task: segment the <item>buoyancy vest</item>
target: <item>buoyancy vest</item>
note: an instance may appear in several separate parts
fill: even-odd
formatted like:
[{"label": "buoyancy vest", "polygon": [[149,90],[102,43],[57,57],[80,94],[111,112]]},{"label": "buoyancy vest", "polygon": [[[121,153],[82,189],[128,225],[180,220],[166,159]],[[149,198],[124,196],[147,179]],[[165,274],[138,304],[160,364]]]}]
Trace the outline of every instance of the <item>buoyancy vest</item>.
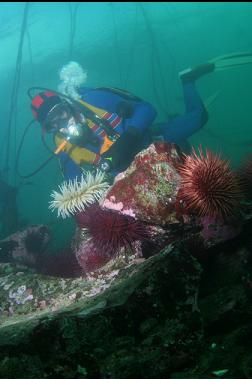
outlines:
[{"label": "buoyancy vest", "polygon": [[[82,100],[79,100],[80,104],[84,105],[88,109],[91,111],[101,119],[107,121],[110,127],[113,132],[114,132],[112,137],[111,133],[107,133],[100,123],[96,122],[92,119],[85,117],[88,126],[92,131],[101,141],[100,150],[98,154],[84,147],[80,147],[75,145],[68,141],[64,146],[64,150],[77,164],[88,163],[93,164],[97,164],[100,162],[102,154],[108,151],[109,149],[120,136],[122,132],[122,118],[115,113],[108,112],[105,110],[94,106]],[[56,133],[55,138],[55,142],[57,146],[61,145],[65,139],[60,133]]]},{"label": "buoyancy vest", "polygon": [[[116,113],[109,112],[101,108],[92,105],[81,99],[77,101],[86,109],[90,110],[92,115],[97,116],[97,120],[100,119],[105,121],[109,127],[107,131],[102,123],[96,122],[96,117],[90,117],[84,113],[87,124],[90,129],[102,142],[98,154],[87,148],[77,146],[68,141],[64,146],[64,151],[67,152],[74,161],[79,164],[84,163],[97,164],[100,162],[102,154],[106,153],[119,137],[123,131],[122,125],[123,119]],[[140,102],[143,100],[127,91],[116,88],[109,88],[106,87],[102,88],[97,88],[97,90],[102,90],[119,95],[123,100],[133,102]],[[55,136],[55,142],[57,146],[62,145],[64,139],[59,132]]]}]

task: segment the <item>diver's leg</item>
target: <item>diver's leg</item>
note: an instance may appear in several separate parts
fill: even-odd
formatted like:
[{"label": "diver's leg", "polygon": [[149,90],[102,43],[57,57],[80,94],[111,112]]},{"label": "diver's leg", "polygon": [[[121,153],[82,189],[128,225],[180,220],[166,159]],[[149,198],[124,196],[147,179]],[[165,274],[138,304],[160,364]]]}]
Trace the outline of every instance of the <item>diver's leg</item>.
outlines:
[{"label": "diver's leg", "polygon": [[[203,126],[208,120],[208,115],[206,109],[202,100],[195,86],[195,82],[182,82],[183,91],[185,108],[185,116],[188,115],[190,116],[191,113],[196,113],[201,115],[201,125],[198,125],[199,128]],[[184,116],[179,116],[182,117]]]},{"label": "diver's leg", "polygon": [[165,141],[172,142],[179,144],[183,141],[190,137],[204,126],[208,119],[208,114],[202,101],[195,87],[195,81],[204,75],[213,72],[215,68],[215,62],[209,62],[193,68],[185,70],[179,74],[183,87],[184,98],[185,106],[185,114],[180,116],[175,117],[166,123],[162,124],[162,130]]},{"label": "diver's leg", "polygon": [[200,130],[207,121],[208,117],[207,112],[201,99],[195,87],[194,83],[185,82],[187,83],[183,83],[183,87],[185,106],[185,114],[175,117],[168,122],[163,124],[160,124],[164,138],[167,142],[171,142],[179,144],[181,141],[185,140],[190,137],[196,132]]}]

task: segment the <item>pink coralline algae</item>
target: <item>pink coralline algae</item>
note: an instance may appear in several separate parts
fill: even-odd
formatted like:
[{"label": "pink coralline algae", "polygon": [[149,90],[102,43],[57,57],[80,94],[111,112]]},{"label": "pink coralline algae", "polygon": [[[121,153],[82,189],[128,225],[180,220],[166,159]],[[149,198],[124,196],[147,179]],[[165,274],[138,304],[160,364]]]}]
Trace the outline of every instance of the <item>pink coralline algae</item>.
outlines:
[{"label": "pink coralline algae", "polygon": [[105,208],[117,211],[121,213],[152,224],[163,225],[170,223],[179,222],[176,218],[176,198],[180,184],[180,176],[176,169],[182,162],[182,158],[175,145],[162,142],[158,142],[151,145],[137,155],[132,163],[127,170],[116,178],[114,184],[109,190],[100,205]]}]

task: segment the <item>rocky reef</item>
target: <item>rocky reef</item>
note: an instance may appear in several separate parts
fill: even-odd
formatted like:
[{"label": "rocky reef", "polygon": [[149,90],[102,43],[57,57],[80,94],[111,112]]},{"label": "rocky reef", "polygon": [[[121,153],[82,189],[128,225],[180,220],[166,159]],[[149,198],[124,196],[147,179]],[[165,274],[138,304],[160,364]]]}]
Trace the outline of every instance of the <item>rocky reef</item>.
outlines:
[{"label": "rocky reef", "polygon": [[252,207],[249,201],[242,204],[237,217],[224,222],[216,219],[212,214],[201,217],[188,213],[178,195],[181,185],[180,167],[183,163],[183,157],[174,145],[160,143],[154,145],[139,154],[128,170],[119,176],[95,209],[76,215],[77,229],[70,247],[60,254],[48,254],[47,245],[50,235],[49,230],[43,226],[35,226],[15,234],[0,242],[0,343],[0,379],[83,379],[211,379],[219,377],[226,379],[252,379],[251,313],[252,281]]},{"label": "rocky reef", "polygon": [[86,278],[65,279],[41,276],[30,269],[12,264],[1,264],[0,294],[1,298],[0,335],[0,378],[21,379],[42,378],[136,378],[209,379],[220,376],[231,379],[251,379],[251,361],[252,347],[250,342],[251,328],[252,263],[251,256],[252,240],[248,233],[252,225],[250,221],[239,237],[203,251],[200,259],[194,257],[194,249],[190,250],[179,243],[171,245],[149,259],[145,260],[133,257],[127,262],[121,258]]}]

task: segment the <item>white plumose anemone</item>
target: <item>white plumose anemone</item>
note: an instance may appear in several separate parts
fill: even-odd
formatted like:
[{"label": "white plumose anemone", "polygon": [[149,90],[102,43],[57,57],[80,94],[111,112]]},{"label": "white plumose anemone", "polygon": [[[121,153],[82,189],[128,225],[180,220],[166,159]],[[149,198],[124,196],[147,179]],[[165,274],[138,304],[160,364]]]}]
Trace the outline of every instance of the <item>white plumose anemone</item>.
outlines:
[{"label": "white plumose anemone", "polygon": [[58,217],[66,218],[74,214],[74,213],[83,211],[89,206],[100,199],[104,195],[105,191],[109,188],[109,184],[105,180],[105,173],[101,171],[97,171],[95,175],[93,175],[89,172],[84,176],[83,174],[79,181],[76,179],[72,181],[67,182],[63,182],[59,187],[60,192],[53,191],[51,195],[53,199],[49,204],[49,209],[55,210],[57,209],[58,213]]}]

